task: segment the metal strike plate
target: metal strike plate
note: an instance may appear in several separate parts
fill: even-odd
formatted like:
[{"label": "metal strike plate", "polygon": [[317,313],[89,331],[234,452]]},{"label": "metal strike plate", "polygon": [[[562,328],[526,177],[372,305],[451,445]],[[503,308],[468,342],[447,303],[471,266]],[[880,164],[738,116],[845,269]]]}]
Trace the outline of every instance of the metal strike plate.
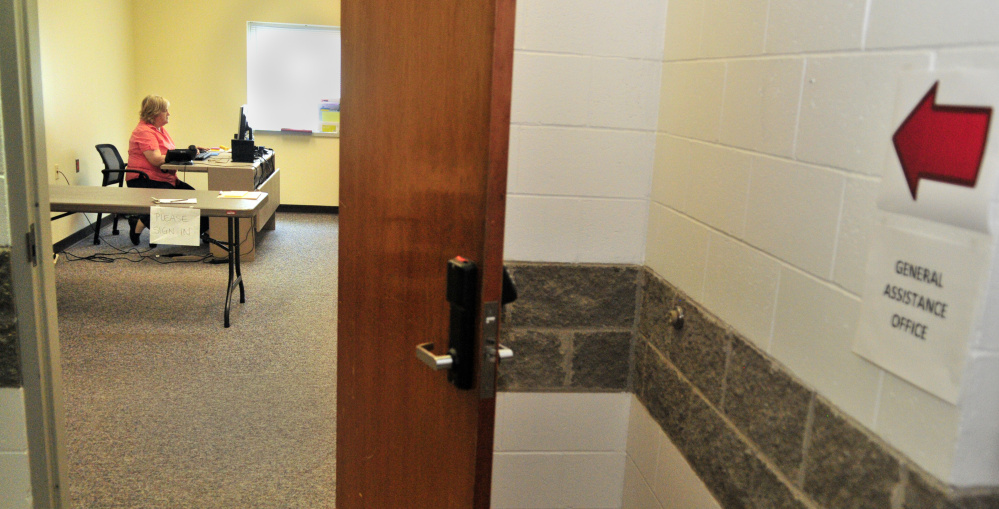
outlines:
[{"label": "metal strike plate", "polygon": [[482,362],[480,373],[480,399],[489,399],[495,397],[495,391],[497,356],[497,350],[499,330],[499,314],[500,304],[496,302],[485,302],[483,306],[483,334]]}]

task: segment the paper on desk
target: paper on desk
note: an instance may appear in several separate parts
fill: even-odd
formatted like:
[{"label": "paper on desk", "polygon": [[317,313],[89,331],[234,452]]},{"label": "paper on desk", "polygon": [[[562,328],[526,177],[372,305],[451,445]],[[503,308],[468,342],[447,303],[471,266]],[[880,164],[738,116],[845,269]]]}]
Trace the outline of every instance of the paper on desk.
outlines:
[{"label": "paper on desk", "polygon": [[247,199],[254,200],[259,198],[262,193],[259,191],[219,191],[219,198]]},{"label": "paper on desk", "polygon": [[153,198],[153,203],[160,204],[197,204],[197,198],[179,199],[169,199]]}]

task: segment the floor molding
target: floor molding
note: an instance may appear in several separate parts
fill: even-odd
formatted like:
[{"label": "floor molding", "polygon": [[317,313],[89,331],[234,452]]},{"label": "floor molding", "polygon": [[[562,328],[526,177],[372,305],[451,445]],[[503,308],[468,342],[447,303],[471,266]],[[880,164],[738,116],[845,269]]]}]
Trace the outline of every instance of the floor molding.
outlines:
[{"label": "floor molding", "polygon": [[[88,237],[92,238],[95,224],[91,223],[83,228],[53,244],[53,253],[59,253]],[[128,228],[127,220],[122,216],[119,220],[119,231],[127,234]],[[107,226],[113,218],[113,215],[106,215],[101,218],[101,227]]]},{"label": "floor molding", "polygon": [[278,212],[304,213],[323,214],[338,214],[339,210],[339,206],[327,206],[305,205],[294,205],[282,204],[277,207]]}]

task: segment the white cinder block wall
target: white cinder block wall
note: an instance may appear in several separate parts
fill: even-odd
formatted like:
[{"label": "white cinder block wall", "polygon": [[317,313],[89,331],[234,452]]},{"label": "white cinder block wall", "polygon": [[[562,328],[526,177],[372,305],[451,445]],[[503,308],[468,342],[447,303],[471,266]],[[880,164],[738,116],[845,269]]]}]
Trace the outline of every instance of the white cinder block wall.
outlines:
[{"label": "white cinder block wall", "polygon": [[[654,161],[667,0],[634,0],[622,3],[599,0],[518,0],[517,7],[505,252],[506,260],[587,263],[642,263],[644,258],[649,196]],[[648,482],[639,476],[625,450],[632,396],[625,394],[500,394],[497,399],[496,448],[493,480],[493,506],[499,508],[619,508],[637,482],[649,493],[657,481],[652,463]]]},{"label": "white cinder block wall", "polygon": [[634,0],[618,3],[595,0],[521,0],[517,4],[505,258],[519,261],[643,263],[647,214],[657,123],[666,0]]},{"label": "white cinder block wall", "polygon": [[626,393],[499,393],[497,397],[495,447],[493,467],[492,506],[496,509],[548,509],[553,508],[616,509],[621,507],[625,468],[629,410],[633,396]]},{"label": "white cinder block wall", "polygon": [[[0,388],[0,480],[0,507],[9,508],[28,508],[32,506],[30,479],[27,448],[27,434],[23,393],[22,388]],[[0,120],[0,249],[9,249],[11,244],[8,211],[6,172],[2,117]]]},{"label": "white cinder block wall", "polygon": [[[859,312],[877,190],[889,149],[898,72],[911,69],[999,68],[999,4],[985,0],[959,0],[954,2],[873,0],[836,2],[790,0],[670,1],[662,35],[665,0],[618,3],[559,0],[520,0],[518,6],[511,141],[506,259],[523,261],[643,263],[692,296],[786,366],[825,397],[938,478],[959,485],[994,484],[999,475],[994,448],[998,420],[975,420],[967,410],[993,397],[974,380],[995,365],[996,352],[984,348],[973,355],[982,362],[969,368],[962,407],[947,404],[855,355],[850,351]],[[661,82],[657,98],[650,98],[648,87]],[[661,71],[648,65],[662,54]],[[648,125],[650,108],[655,108],[655,127]],[[651,185],[647,181],[649,159],[654,170]]]},{"label": "white cinder block wall", "polygon": [[861,308],[864,273],[876,195],[887,156],[892,158],[893,108],[900,70],[999,68],[999,4],[989,1],[876,0],[833,2],[790,0],[703,1],[669,0],[656,150],[645,263],[733,326],[843,410],[940,479],[958,485],[995,485],[999,476],[999,429],[993,392],[996,352],[984,346],[973,353],[960,406],[951,406],[853,354],[851,346]]}]

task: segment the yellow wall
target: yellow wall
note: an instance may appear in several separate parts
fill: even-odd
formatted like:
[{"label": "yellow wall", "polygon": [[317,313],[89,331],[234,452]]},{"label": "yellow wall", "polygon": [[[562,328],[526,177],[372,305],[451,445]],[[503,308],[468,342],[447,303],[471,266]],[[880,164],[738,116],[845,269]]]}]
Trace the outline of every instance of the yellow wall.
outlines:
[{"label": "yellow wall", "polygon": [[[100,143],[112,143],[124,151],[137,109],[131,99],[134,95],[131,8],[130,0],[38,0],[39,17],[42,87],[46,133],[47,171],[51,185],[97,185],[101,183],[103,164],[94,146]],[[52,222],[53,239],[59,240],[87,225],[87,220],[79,214]],[[75,159],[80,159],[80,173],[75,173]],[[55,164],[65,176],[55,176]]]},{"label": "yellow wall", "polygon": [[[159,94],[171,101],[171,117],[168,129],[178,146],[193,144],[204,146],[228,145],[238,127],[239,107],[246,102],[246,21],[259,21],[340,26],[340,0],[300,0],[290,1],[258,0],[135,0],[134,5],[134,55],[135,89],[129,97],[136,106],[146,94]],[[257,144],[275,149],[278,166],[282,170],[281,201],[286,204],[336,206],[338,201],[339,139],[317,136],[264,134],[256,133]],[[198,174],[186,179],[196,187],[201,187]]]}]

